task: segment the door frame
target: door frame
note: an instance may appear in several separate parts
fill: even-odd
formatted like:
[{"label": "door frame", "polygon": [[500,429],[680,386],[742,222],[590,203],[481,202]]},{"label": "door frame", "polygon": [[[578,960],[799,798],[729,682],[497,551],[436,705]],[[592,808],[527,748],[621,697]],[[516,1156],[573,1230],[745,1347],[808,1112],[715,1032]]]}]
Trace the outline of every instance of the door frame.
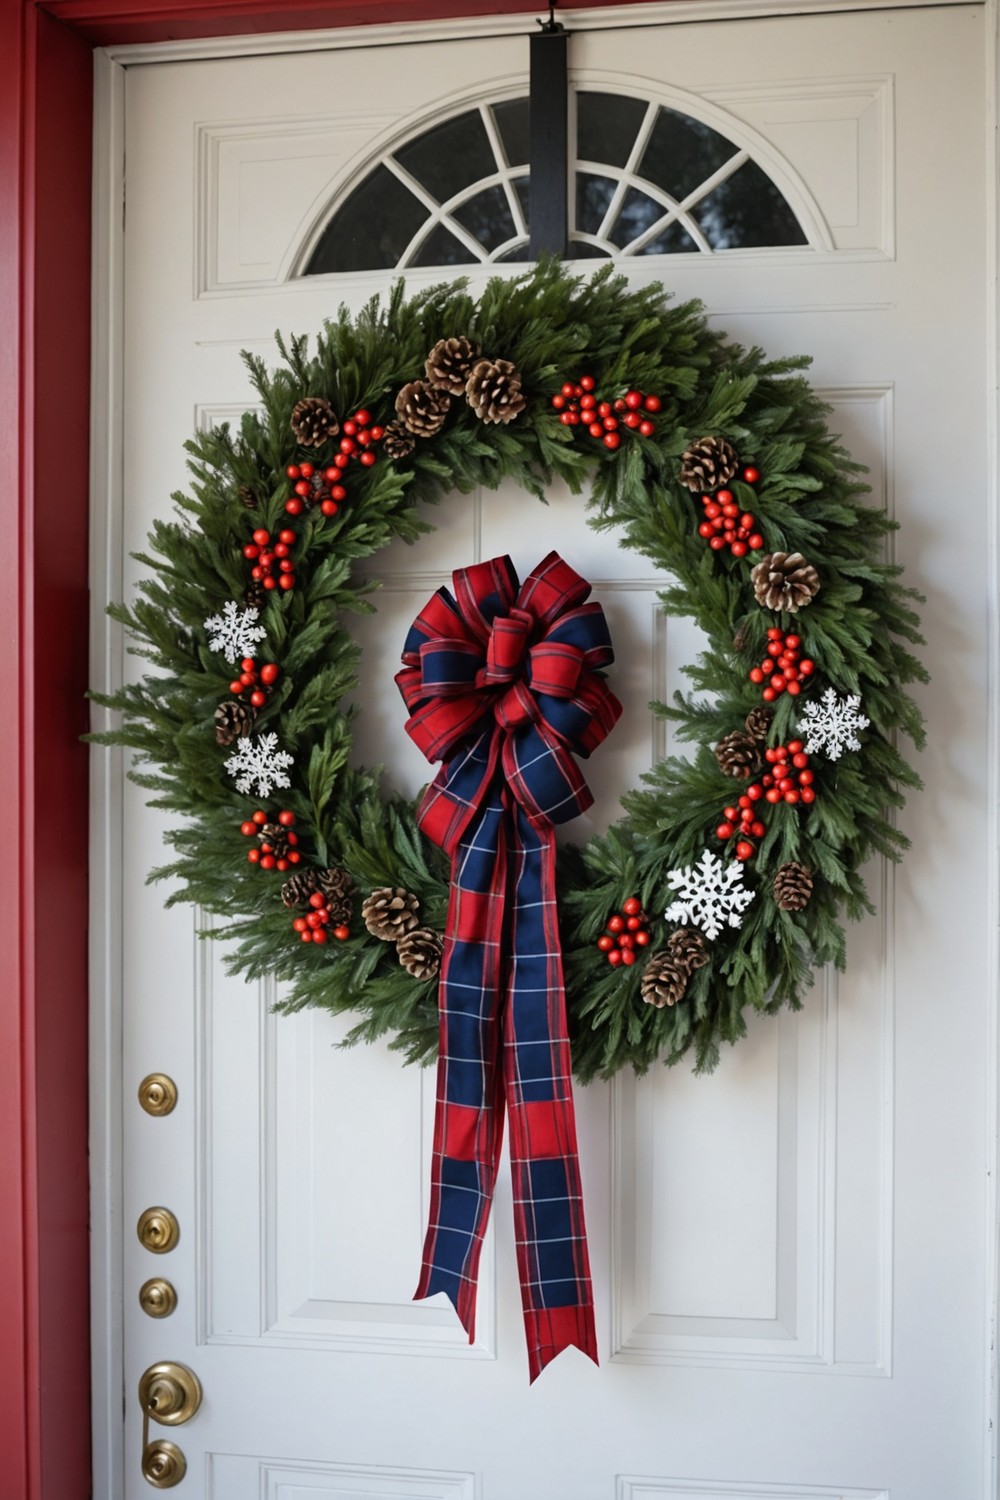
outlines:
[{"label": "door frame", "polygon": [[[97,1396],[92,1447],[87,1391],[92,1346],[94,1385],[101,1394],[122,1389],[120,1166],[121,1099],[107,1092],[120,1039],[116,996],[95,984],[90,1013],[94,1080],[89,1157],[95,1211],[88,1246],[87,1051],[87,853],[88,757],[77,736],[85,728],[84,692],[99,663],[87,659],[89,479],[102,498],[116,481],[115,353],[120,332],[120,129],[123,68],[151,55],[168,58],[241,55],[271,46],[260,35],[281,31],[288,50],[527,32],[538,0],[492,0],[488,17],[478,0],[7,0],[0,7],[0,55],[7,59],[7,86],[0,91],[0,363],[0,386],[10,415],[0,434],[0,511],[17,546],[15,577],[0,594],[0,633],[18,689],[0,752],[14,855],[0,875],[0,1067],[0,1319],[7,1356],[0,1367],[0,1450],[11,1495],[26,1500],[80,1500],[121,1495],[121,1402]],[[984,0],[987,17],[987,177],[990,350],[984,381],[989,404],[992,597],[988,817],[993,832],[989,900],[1000,910],[1000,565],[998,249],[999,0]],[[576,29],[855,9],[857,0],[598,0],[563,0]],[[998,1202],[998,946],[994,927],[988,1058],[988,1227],[986,1307],[995,1310],[1000,1282]],[[994,1312],[983,1339],[990,1430],[983,1433],[984,1500],[997,1500],[996,1435],[1000,1422],[994,1357]],[[119,831],[98,818],[90,846],[107,853]],[[94,554],[106,559],[109,541],[95,505]],[[110,758],[103,754],[95,769],[98,800]],[[861,0],[866,8],[893,8],[901,0]],[[93,1266],[88,1338],[88,1249]],[[53,452],[53,404],[62,444]],[[963,0],[908,0],[911,7]],[[94,963],[105,963],[97,932]]]}]

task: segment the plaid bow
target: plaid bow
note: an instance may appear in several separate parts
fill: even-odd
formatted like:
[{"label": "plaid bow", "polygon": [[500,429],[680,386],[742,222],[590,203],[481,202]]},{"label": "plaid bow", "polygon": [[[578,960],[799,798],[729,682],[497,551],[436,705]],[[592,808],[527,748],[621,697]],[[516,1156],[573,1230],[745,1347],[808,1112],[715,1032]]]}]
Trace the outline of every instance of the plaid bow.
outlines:
[{"label": "plaid bow", "polygon": [[444,1290],[473,1341],[478,1267],[502,1143],[505,1108],[509,1115],[516,1240],[531,1380],[564,1348],[573,1343],[597,1362],[593,1304],[578,1161],[555,885],[555,826],[583,812],[593,800],[573,756],[587,756],[610,732],[622,708],[597,672],[614,658],[602,607],[585,601],[590,585],[552,551],[520,587],[510,558],[499,558],[454,573],[454,594],[440,588],[410,628],[396,680],[410,713],[406,729],[429,760],[444,762],[417,815],[423,831],[453,857],[450,898],[439,994],[440,1040],[430,1214],[417,1299]]}]

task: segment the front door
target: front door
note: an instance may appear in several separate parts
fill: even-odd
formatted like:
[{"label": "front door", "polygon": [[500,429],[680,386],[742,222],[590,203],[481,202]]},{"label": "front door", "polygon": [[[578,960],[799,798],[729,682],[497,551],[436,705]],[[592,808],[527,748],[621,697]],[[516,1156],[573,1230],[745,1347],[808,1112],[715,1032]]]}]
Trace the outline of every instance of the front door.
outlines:
[{"label": "front door", "polygon": [[[901,521],[895,554],[928,597],[925,786],[902,817],[914,845],[903,866],[873,874],[879,914],[851,932],[847,974],[820,976],[803,1013],[759,1022],[710,1078],[678,1070],[579,1089],[577,1107],[597,1300],[600,1370],[570,1350],[529,1389],[520,1325],[508,1186],[500,1185],[479,1295],[478,1341],[469,1347],[448,1305],[412,1302],[425,1216],[433,1081],[381,1046],[337,1050],[346,1028],[321,1013],[274,1017],[274,990],[227,979],[219,949],[198,941],[199,913],[162,906],[166,890],[142,883],[162,855],[163,820],[120,778],[98,817],[121,816],[121,852],[108,861],[107,1015],[121,1015],[122,1054],[96,1046],[97,1089],[123,1092],[120,1256],[98,1272],[119,1281],[124,1310],[124,1500],[147,1495],[137,1381],[158,1360],[180,1361],[199,1375],[205,1400],[190,1424],[149,1433],[176,1441],[188,1465],[178,1493],[208,1500],[808,1500],[971,1500],[985,1497],[988,1471],[987,1081],[993,998],[988,968],[986,362],[984,10],[968,5],[675,25],[579,31],[570,48],[578,121],[576,243],[583,258],[614,252],[635,282],[660,278],[681,298],[698,295],[729,336],[776,354],[810,352],[837,431],[871,470],[875,498]],[[528,65],[524,38],[465,39],[448,43],[400,27],[395,44],[234,57],[132,61],[124,82],[123,509],[104,516],[115,561],[95,592],[130,595],[140,571],[128,558],[186,480],[182,443],[194,426],[232,418],[252,400],[238,351],[271,356],[273,329],[308,333],[344,301],[357,308],[401,266],[413,286],[463,272],[481,287],[491,257],[517,256],[526,199],[508,171],[498,229],[441,209],[440,192],[406,228],[376,195],[451,122],[471,112],[511,169]],[[628,706],[624,725],[594,764],[594,827],[614,820],[616,799],[663,750],[644,705],[673,691],[695,632],[658,616],[649,566],[597,539],[562,492],[547,507],[505,490],[446,503],[435,536],[379,559],[380,610],[366,627],[359,754],[414,791],[426,769],[406,740],[392,676],[409,619],[451,569],[509,550],[522,575],[554,544],[594,583],[620,647],[614,689]],[[661,109],[688,123],[692,203],[670,233],[658,233],[633,179]],[[705,142],[728,141],[751,185],[699,214],[695,191],[719,166]],[[178,1245],[157,1255],[135,1233],[142,1213],[159,1206],[176,1216]],[[143,1112],[135,1091],[154,1072],[177,1083],[178,1105],[166,1116]],[[98,1390],[99,1432],[116,1431],[121,1392]],[[177,1307],[164,1319],[139,1288],[169,1282]],[[480,178],[445,131],[436,160]],[[352,235],[323,236],[337,212],[355,212]]]}]

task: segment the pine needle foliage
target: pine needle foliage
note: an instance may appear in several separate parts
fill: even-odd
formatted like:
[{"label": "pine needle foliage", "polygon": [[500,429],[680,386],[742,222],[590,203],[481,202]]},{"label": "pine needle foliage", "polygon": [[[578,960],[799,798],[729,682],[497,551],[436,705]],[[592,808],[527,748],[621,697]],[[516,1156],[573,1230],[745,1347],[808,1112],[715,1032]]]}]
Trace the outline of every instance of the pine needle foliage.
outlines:
[{"label": "pine needle foliage", "polygon": [[[477,302],[459,281],[406,297],[402,282],[354,318],[343,308],[315,339],[277,337],[280,365],[244,356],[263,411],[189,441],[190,490],[174,496],[175,518],[154,524],[135,601],[109,608],[151,671],[96,701],[120,716],[118,727],[92,738],[133,751],[130,774],[172,818],[172,859],[149,877],[172,882],[168,902],[193,902],[222,922],[207,934],[229,937],[229,969],[250,979],[270,973],[286,986],[283,1011],[315,1006],[356,1017],[349,1042],[386,1037],[409,1061],[433,1058],[438,1030],[434,981],[416,982],[356,919],[349,940],[321,947],[300,942],[279,897],[280,878],[248,865],[240,825],[259,802],[236,791],[213,733],[213,712],[226,698],[232,668],[208,644],[205,620],[245,594],[249,571],[242,550],[255,526],[296,528],[296,588],[267,595],[261,657],[281,664],[279,687],[255,724],[295,756],[291,789],[275,798],[295,813],[305,865],[346,868],[362,894],[380,885],[404,886],[420,898],[422,923],[443,928],[449,891],[447,861],[418,832],[414,807],[381,791],[379,772],[351,762],[352,698],[359,670],[350,617],[372,608],[354,568],[398,537],[413,542],[425,529],[417,504],[511,479],[542,499],[555,477],[586,497],[590,521],[663,571],[662,611],[695,619],[709,646],[687,670],[691,690],[653,708],[695,752],[663,759],[623,801],[624,817],[603,836],[560,853],[560,911],[576,1072],[581,1081],[691,1056],[698,1071],[714,1068],[722,1046],[746,1034],[746,1013],[800,1007],[816,964],[844,965],[843,921],[872,911],[863,871],[873,854],[897,861],[907,845],[892,816],[919,779],[896,746],[901,733],[920,748],[923,723],[905,687],[924,679],[915,595],[890,559],[892,520],[868,503],[862,472],[827,429],[825,409],[802,374],[805,359],[771,360],[710,330],[697,303],[673,303],[658,285],[634,291],[607,267],[584,283],[551,259],[520,278],[492,280]],[[734,788],[710,750],[760,699],[746,672],[764,656],[769,625],[797,631],[817,669],[812,688],[859,694],[870,723],[861,751],[815,764],[816,801],[809,807],[775,806],[748,879],[756,894],[740,928],[723,930],[677,1006],[657,1011],[640,1000],[641,964],[613,970],[594,944],[609,915],[634,893],[654,918],[652,951],[667,941],[668,872],[698,861]],[[298,450],[289,421],[302,396],[325,396],[339,414],[365,406],[385,426],[400,386],[422,375],[425,356],[437,339],[462,334],[519,369],[529,406],[510,426],[487,427],[459,400],[443,430],[404,460],[350,468],[348,499],[333,519],[314,510],[290,523],[288,464],[329,462],[333,448]],[[698,500],[677,481],[681,453],[706,433],[727,439],[762,476],[756,487],[732,480],[736,500],[755,514],[769,550],[800,551],[819,569],[822,588],[798,617],[758,608],[748,576],[753,560],[710,551],[698,534]],[[636,387],[663,395],[654,437],[630,433],[617,453],[574,437],[549,402],[567,376],[589,371],[606,397]],[[791,859],[814,871],[813,898],[801,913],[778,910],[771,888],[775,871]],[[770,731],[773,744],[794,733],[797,700],[781,697]],[[258,508],[247,512],[240,489],[252,491]]]}]

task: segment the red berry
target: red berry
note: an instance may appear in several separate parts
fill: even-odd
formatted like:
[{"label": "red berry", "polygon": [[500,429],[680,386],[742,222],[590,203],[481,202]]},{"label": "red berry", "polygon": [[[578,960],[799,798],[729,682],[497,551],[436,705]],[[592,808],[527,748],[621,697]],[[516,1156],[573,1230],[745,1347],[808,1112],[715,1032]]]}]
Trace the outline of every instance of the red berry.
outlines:
[{"label": "red berry", "polygon": [[700,524],[698,528],[698,534],[705,539],[710,539],[714,533],[714,529],[710,521],[705,521]]},{"label": "red berry", "polygon": [[611,432],[616,431],[619,425],[616,418],[610,416],[603,419],[603,426],[606,431]]},{"label": "red berry", "polygon": [[[715,497],[718,503],[723,506],[734,504],[734,498],[731,491],[725,488],[717,491]],[[734,513],[738,515],[738,506]]]},{"label": "red berry", "polygon": [[755,533],[748,538],[748,545],[751,550],[758,550],[765,544],[762,535]]},{"label": "red berry", "polygon": [[805,769],[799,772],[798,779],[801,787],[806,787],[811,785],[815,779],[815,775],[813,771],[809,769]]},{"label": "red berry", "polygon": [[748,674],[749,680],[756,684],[763,683],[765,674],[760,667],[754,667]]},{"label": "red berry", "polygon": [[597,941],[597,946],[600,951],[605,952],[609,952],[615,945],[614,938],[608,934],[603,934]]},{"label": "red berry", "polygon": [[616,450],[620,444],[620,438],[617,432],[607,432],[604,436],[604,445],[611,450]]},{"label": "red berry", "polygon": [[795,755],[804,751],[804,743],[801,739],[797,739],[790,740],[786,748],[790,755]]},{"label": "red berry", "polygon": [[645,947],[650,941],[650,935],[648,931],[644,930],[636,932],[634,940],[637,947]]},{"label": "red berry", "polygon": [[801,801],[805,804],[810,804],[814,802],[816,794],[814,790],[810,787],[803,787],[800,793]]},{"label": "red berry", "polygon": [[340,941],[344,941],[348,939],[350,935],[350,928],[346,925],[342,924],[333,929],[333,935]]},{"label": "red berry", "polygon": [[349,455],[341,452],[336,455],[334,462],[338,468],[342,470],[347,467],[350,461]]},{"label": "red berry", "polygon": [[623,954],[621,950],[617,948],[612,948],[607,955],[608,961],[611,965],[616,966],[620,965],[623,960]]},{"label": "red berry", "polygon": [[307,928],[300,932],[300,937],[303,942],[312,942],[312,932]]},{"label": "red berry", "polygon": [[785,646],[789,650],[798,650],[801,645],[801,638],[795,634],[787,634],[784,639]]},{"label": "red berry", "polygon": [[272,854],[268,853],[263,853],[260,862],[261,868],[268,869],[274,869],[276,862]]},{"label": "red berry", "polygon": [[582,396],[579,403],[581,411],[591,411],[596,409],[597,402],[595,397],[591,394],[587,394]]},{"label": "red berry", "polygon": [[619,937],[618,941],[623,953],[631,949],[634,943],[634,938],[632,933],[628,932],[623,932]]},{"label": "red berry", "polygon": [[[278,581],[282,589],[288,590],[294,587],[294,577],[290,574],[286,573],[281,575]],[[272,587],[275,580],[270,580]],[[268,585],[266,580],[265,586]]]},{"label": "red berry", "polygon": [[564,397],[570,398],[577,394],[576,387],[570,382],[565,382],[561,388],[561,392]]},{"label": "red berry", "polygon": [[716,534],[711,538],[710,545],[711,549],[717,551],[723,549],[726,545],[726,539],[724,535]]},{"label": "red berry", "polygon": [[636,390],[629,390],[624,397],[627,409],[634,411],[639,410],[642,406],[643,402],[642,393]]},{"label": "red berry", "polygon": [[655,424],[647,420],[639,422],[639,431],[642,436],[649,438],[655,434]]},{"label": "red berry", "polygon": [[621,915],[615,914],[608,921],[606,925],[609,932],[614,933],[621,933],[625,927],[625,920]]},{"label": "red berry", "polygon": [[641,903],[637,897],[631,896],[624,901],[622,909],[626,916],[638,916],[641,912]]},{"label": "red berry", "polygon": [[629,916],[626,924],[628,932],[633,934],[642,927],[642,918],[638,916]]},{"label": "red berry", "polygon": [[248,837],[256,835],[257,830],[257,826],[252,820],[247,820],[241,824],[240,828],[241,834]]},{"label": "red berry", "polygon": [[782,794],[776,787],[772,786],[765,793],[766,800],[771,804],[776,804],[782,800]]},{"label": "red berry", "polygon": [[373,465],[376,461],[377,457],[376,453],[369,449],[361,453],[360,460],[362,466],[369,467]]},{"label": "red berry", "polygon": [[245,545],[243,549],[244,556],[249,560],[256,560],[259,556],[259,548],[255,545],[251,543]]},{"label": "red berry", "polygon": [[725,841],[731,838],[735,830],[733,824],[729,822],[722,822],[717,827],[716,834],[719,839]]},{"label": "red berry", "polygon": [[764,689],[762,696],[763,700],[767,702],[773,701],[777,695],[775,691],[769,687]]},{"label": "red berry", "polygon": [[561,411],[565,408],[566,399],[561,393],[551,396],[551,404],[554,409]]},{"label": "red berry", "polygon": [[705,514],[708,519],[713,521],[721,515],[721,506],[712,500],[707,500],[705,504]]},{"label": "red berry", "polygon": [[285,504],[284,508],[287,513],[294,516],[300,515],[304,508],[302,501],[297,497],[291,497]]},{"label": "red berry", "polygon": [[321,502],[320,509],[323,515],[330,517],[335,516],[338,512],[339,508],[337,503],[330,499],[327,499]]},{"label": "red berry", "polygon": [[293,919],[292,924],[294,930],[300,933],[304,932],[307,928],[307,923],[305,918],[300,916]]},{"label": "red berry", "polygon": [[293,826],[296,820],[294,813],[288,810],[282,810],[277,817],[277,821],[281,826],[286,827]]},{"label": "red berry", "polygon": [[652,413],[656,413],[660,411],[662,407],[662,403],[661,398],[654,394],[649,394],[644,397],[643,404],[645,410]]},{"label": "red berry", "polygon": [[366,427],[370,426],[371,422],[371,414],[367,409],[363,408],[355,412],[354,420],[360,425]]},{"label": "red berry", "polygon": [[253,541],[262,547],[267,545],[270,541],[270,534],[266,529],[258,528],[253,533]]},{"label": "red berry", "polygon": [[273,590],[277,585],[277,581],[273,576],[269,575],[262,578],[263,587],[267,590]]},{"label": "red berry", "polygon": [[300,477],[301,471],[300,467],[294,464],[288,466],[286,469],[286,476],[291,479],[297,479]]},{"label": "red berry", "polygon": [[256,708],[261,708],[267,703],[267,694],[259,689],[253,692],[250,697],[250,704]]},{"label": "red berry", "polygon": [[784,793],[784,799],[787,804],[793,805],[798,803],[800,799],[800,792],[796,789],[792,788]]},{"label": "red berry", "polygon": [[747,551],[747,545],[743,542],[738,540],[733,542],[730,549],[733,556],[740,557],[744,556]]},{"label": "red berry", "polygon": [[624,949],[621,954],[621,960],[624,965],[629,966],[635,963],[636,959],[636,955],[632,949]]},{"label": "red berry", "polygon": [[230,692],[236,695],[242,694],[244,687],[243,681],[235,680],[230,683],[229,688]]},{"label": "red berry", "polygon": [[326,930],[322,928],[318,928],[312,932],[312,942],[322,945],[326,943],[328,939]]},{"label": "red berry", "polygon": [[582,391],[589,392],[593,391],[597,382],[593,376],[588,374],[581,377],[579,384]]},{"label": "red berry", "polygon": [[811,659],[805,658],[800,661],[798,669],[801,676],[810,676],[814,670],[814,663]]},{"label": "red berry", "polygon": [[746,466],[742,473],[742,477],[745,482],[752,485],[757,483],[760,478],[760,473],[754,466]]},{"label": "red berry", "polygon": [[737,843],[735,850],[736,857],[742,861],[750,859],[754,853],[754,846],[748,842],[742,840]]},{"label": "red berry", "polygon": [[601,438],[604,434],[604,428],[602,423],[599,422],[595,422],[588,427],[589,434],[595,438]]},{"label": "red berry", "polygon": [[759,820],[755,820],[751,825],[750,831],[754,837],[761,839],[765,836],[766,828],[764,824]]},{"label": "red berry", "polygon": [[613,409],[611,403],[603,401],[598,404],[597,411],[598,415],[602,418],[610,417]]},{"label": "red berry", "polygon": [[637,412],[628,412],[623,418],[624,425],[631,430],[636,430],[640,428],[641,424],[641,419]]}]

